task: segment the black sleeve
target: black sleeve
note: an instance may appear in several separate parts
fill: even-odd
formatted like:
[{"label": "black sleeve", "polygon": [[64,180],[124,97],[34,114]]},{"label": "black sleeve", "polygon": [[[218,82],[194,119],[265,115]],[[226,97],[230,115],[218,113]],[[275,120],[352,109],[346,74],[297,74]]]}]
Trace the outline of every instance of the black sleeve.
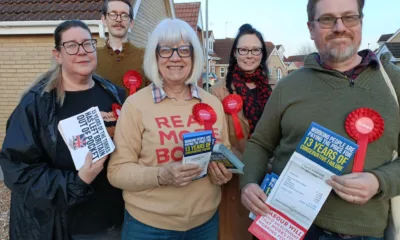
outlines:
[{"label": "black sleeve", "polygon": [[57,207],[66,208],[89,199],[94,195],[93,189],[81,180],[76,171],[66,171],[49,167],[47,163],[49,161],[43,149],[39,136],[39,120],[36,113],[35,100],[34,93],[24,97],[24,98],[11,115],[7,123],[6,135],[0,155],[0,162],[4,175],[4,181],[6,185],[14,193],[24,198],[25,204],[29,207],[44,208]]}]

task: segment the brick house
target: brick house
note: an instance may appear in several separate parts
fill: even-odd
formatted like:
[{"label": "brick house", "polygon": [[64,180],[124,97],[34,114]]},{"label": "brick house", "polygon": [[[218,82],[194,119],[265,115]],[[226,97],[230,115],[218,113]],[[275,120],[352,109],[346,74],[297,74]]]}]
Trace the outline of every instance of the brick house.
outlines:
[{"label": "brick house", "polygon": [[[88,24],[94,36],[99,41],[99,45],[104,44],[107,32],[101,21],[101,7],[104,0],[60,0],[56,1],[40,0],[26,0],[22,1],[10,0],[0,0],[0,7],[0,102],[0,146],[2,145],[5,134],[6,121],[18,102],[22,91],[40,74],[48,70],[51,62],[51,51],[54,46],[52,34],[56,26],[63,21],[69,19],[80,19]],[[148,36],[157,24],[164,18],[175,18],[175,13],[172,0],[131,0],[132,4],[136,10],[135,23],[129,38],[132,43],[140,47],[144,47],[147,41]]]},{"label": "brick house", "polygon": [[[284,58],[284,49],[282,45],[275,46],[272,42],[267,42],[265,43],[267,50],[267,63],[270,81],[271,85],[274,87],[279,80],[288,74],[287,67],[285,63],[283,62]],[[220,59],[215,65],[216,73],[219,78],[225,78],[228,70],[230,52],[233,45],[234,39],[232,38],[227,38],[223,39],[215,39],[214,50],[215,52]],[[279,46],[279,49],[276,47]]]}]

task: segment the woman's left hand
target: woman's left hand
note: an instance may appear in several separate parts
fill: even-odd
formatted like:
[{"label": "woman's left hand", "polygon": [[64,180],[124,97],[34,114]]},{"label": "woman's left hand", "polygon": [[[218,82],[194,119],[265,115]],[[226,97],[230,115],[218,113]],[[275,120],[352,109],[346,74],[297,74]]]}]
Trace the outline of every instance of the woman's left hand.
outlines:
[{"label": "woman's left hand", "polygon": [[226,168],[222,163],[210,162],[209,166],[208,167],[208,173],[210,176],[212,183],[218,185],[222,185],[226,183],[232,179],[232,173],[226,169]]}]

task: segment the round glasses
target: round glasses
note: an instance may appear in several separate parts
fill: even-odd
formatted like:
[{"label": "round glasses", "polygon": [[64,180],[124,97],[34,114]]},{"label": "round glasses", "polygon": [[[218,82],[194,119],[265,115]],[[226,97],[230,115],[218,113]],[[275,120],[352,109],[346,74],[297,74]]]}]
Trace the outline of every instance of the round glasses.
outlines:
[{"label": "round glasses", "polygon": [[111,13],[107,13],[108,18],[114,21],[118,19],[119,16],[122,21],[127,21],[131,20],[131,16],[129,14],[125,13],[118,14],[114,12],[109,12]]},{"label": "round glasses", "polygon": [[80,48],[82,45],[82,47],[86,53],[94,53],[92,52],[96,51],[97,45],[97,40],[95,39],[89,39],[82,42],[83,43],[78,43],[74,41],[70,41],[62,43],[62,45],[64,48],[67,54],[71,55],[75,55],[78,54]]},{"label": "round glasses", "polygon": [[255,48],[251,49],[243,48],[237,48],[237,53],[238,51],[239,55],[247,55],[250,51],[253,56],[257,56],[261,54],[262,52],[262,48]]},{"label": "round glasses", "polygon": [[353,27],[359,24],[360,24],[361,20],[362,17],[359,15],[350,15],[348,16],[337,17],[331,16],[325,16],[312,20],[318,22],[321,28],[326,29],[330,29],[334,27],[337,23],[338,19],[341,19],[344,26],[347,27]]},{"label": "round glasses", "polygon": [[192,56],[193,48],[192,46],[181,46],[177,48],[173,48],[166,46],[159,46],[158,48],[157,46],[157,51],[158,55],[162,58],[169,58],[173,55],[174,51],[176,51],[179,57],[184,58]]}]

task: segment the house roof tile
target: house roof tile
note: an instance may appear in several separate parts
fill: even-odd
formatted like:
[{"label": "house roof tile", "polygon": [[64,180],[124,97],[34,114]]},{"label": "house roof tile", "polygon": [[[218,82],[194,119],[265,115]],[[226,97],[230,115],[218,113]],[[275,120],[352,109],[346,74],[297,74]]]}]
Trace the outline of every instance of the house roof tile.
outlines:
[{"label": "house roof tile", "polygon": [[196,32],[197,29],[197,25],[200,11],[200,7],[201,3],[199,2],[193,2],[189,3],[176,3],[174,4],[176,17],[187,22]]},{"label": "house roof tile", "polygon": [[61,20],[75,19],[86,20],[99,20],[101,17],[101,8],[104,0],[0,0],[0,21],[38,21]]}]

